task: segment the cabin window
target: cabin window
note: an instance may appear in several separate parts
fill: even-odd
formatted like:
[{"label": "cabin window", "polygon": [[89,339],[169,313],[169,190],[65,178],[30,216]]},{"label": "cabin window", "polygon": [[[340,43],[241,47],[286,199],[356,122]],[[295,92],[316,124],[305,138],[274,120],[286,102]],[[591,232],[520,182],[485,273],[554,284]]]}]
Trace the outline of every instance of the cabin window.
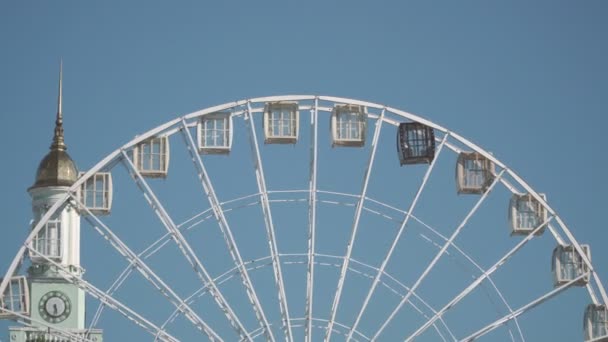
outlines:
[{"label": "cabin window", "polygon": [[[587,284],[589,280],[589,270],[583,259],[576,250],[573,245],[560,246],[554,249],[552,261],[552,268],[554,279],[554,284],[556,287],[568,283],[584,274],[588,274],[573,285],[583,286]],[[590,250],[588,245],[581,245],[581,248],[588,258],[590,259]]]},{"label": "cabin window", "polygon": [[[26,315],[29,313],[29,288],[27,282],[27,278],[24,276],[14,276],[8,282],[7,287],[0,301],[1,306],[6,309],[19,314]],[[0,312],[0,318],[8,318],[13,315],[9,313]]]},{"label": "cabin window", "polygon": [[[514,194],[511,199],[510,203],[509,218],[512,235],[527,235],[547,220],[547,212],[543,205],[539,202],[530,194]],[[544,227],[537,231],[538,236],[543,233]],[[543,194],[539,194],[542,198],[546,200],[546,196]]]},{"label": "cabin window", "polygon": [[[61,259],[62,255],[61,244],[61,221],[57,218],[52,220],[48,220],[47,222],[33,239],[33,249],[41,255],[51,259]],[[33,259],[40,258],[38,255],[32,255]]]},{"label": "cabin window", "polygon": [[608,309],[603,305],[590,304],[587,308],[585,313],[584,322],[585,341],[608,341]]},{"label": "cabin window", "polygon": [[333,146],[346,146],[359,147],[364,146],[367,126],[367,118],[365,110],[365,107],[352,105],[338,105],[333,109],[331,120],[331,125],[333,142]]},{"label": "cabin window", "polygon": [[266,104],[264,112],[264,121],[265,143],[276,143],[293,144],[297,142],[299,117],[298,106],[296,102],[278,102]]},{"label": "cabin window", "polygon": [[226,112],[221,112],[219,113],[214,113],[203,116],[200,121],[198,127],[198,132],[199,152],[206,154],[222,154],[230,152],[231,144],[232,122],[231,114]]},{"label": "cabin window", "polygon": [[461,152],[458,158],[456,172],[457,189],[459,194],[481,194],[485,192],[492,183],[495,177],[494,172],[494,164],[478,152]]},{"label": "cabin window", "polygon": [[166,177],[168,171],[169,159],[169,144],[167,136],[157,137],[151,138],[137,145],[134,149],[134,164],[141,175],[145,177]]},{"label": "cabin window", "polygon": [[401,165],[408,164],[431,163],[434,158],[435,154],[435,142],[434,131],[432,128],[417,122],[412,122],[410,123],[402,123],[399,125],[397,137],[397,146],[400,162]]},{"label": "cabin window", "polygon": [[106,215],[110,213],[112,200],[112,178],[110,173],[106,172],[100,172],[93,175],[83,183],[80,189],[80,202],[86,207],[95,215]]}]

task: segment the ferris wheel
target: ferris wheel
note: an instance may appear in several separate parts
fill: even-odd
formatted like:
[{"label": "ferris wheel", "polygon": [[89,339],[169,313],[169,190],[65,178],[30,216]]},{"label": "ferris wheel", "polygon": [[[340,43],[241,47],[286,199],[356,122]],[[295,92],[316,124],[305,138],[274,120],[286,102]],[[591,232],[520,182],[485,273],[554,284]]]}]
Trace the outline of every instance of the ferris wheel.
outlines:
[{"label": "ferris wheel", "polygon": [[[135,137],[65,184],[45,184],[40,172],[32,189],[34,220],[31,231],[0,284],[0,317],[17,321],[21,325],[10,329],[10,341],[56,341],[147,340],[162,341],[222,340],[353,341],[469,341],[477,339],[495,341],[556,340],[567,335],[584,341],[608,341],[608,296],[591,262],[591,246],[580,243],[548,203],[549,195],[535,191],[521,177],[492,154],[454,132],[418,115],[375,103],[338,97],[293,95],[245,99],[185,114]],[[65,151],[60,104],[52,151]],[[78,173],[64,165],[65,173]]]}]

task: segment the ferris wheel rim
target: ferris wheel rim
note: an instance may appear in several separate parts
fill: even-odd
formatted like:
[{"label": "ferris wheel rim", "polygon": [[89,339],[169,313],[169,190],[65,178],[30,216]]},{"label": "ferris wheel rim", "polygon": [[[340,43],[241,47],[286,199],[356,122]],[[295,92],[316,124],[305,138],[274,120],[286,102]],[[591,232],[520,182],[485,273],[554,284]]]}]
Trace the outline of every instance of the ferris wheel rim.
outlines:
[{"label": "ferris wheel rim", "polygon": [[[569,241],[580,252],[581,246],[557,213],[552,209],[544,198],[531,187],[516,173],[491,154],[462,136],[419,116],[401,110],[370,102],[345,98],[329,96],[301,95],[283,95],[279,96],[271,96],[240,100],[202,109],[176,118],[149,130],[136,137],[109,154],[94,166],[83,174],[72,186],[66,187],[67,193],[64,198],[51,207],[26,238],[26,242],[20,248],[6,274],[13,275],[20,262],[24,257],[29,244],[52,214],[68,201],[84,182],[94,174],[106,168],[111,168],[112,163],[116,163],[119,158],[124,155],[126,150],[151,137],[173,129],[178,129],[179,124],[185,124],[187,120],[191,121],[211,113],[232,108],[247,106],[253,103],[262,103],[276,101],[296,101],[305,100],[309,101],[316,100],[338,103],[361,105],[377,109],[385,110],[409,120],[423,123],[444,133],[446,138],[451,137],[472,150],[481,154],[488,159],[492,161],[538,201],[549,212]],[[586,254],[581,252],[580,254],[594,278],[594,284],[598,287],[604,304],[608,304],[608,300],[604,287]],[[0,294],[7,287],[8,276],[0,284]],[[381,120],[394,125],[394,122]]]}]

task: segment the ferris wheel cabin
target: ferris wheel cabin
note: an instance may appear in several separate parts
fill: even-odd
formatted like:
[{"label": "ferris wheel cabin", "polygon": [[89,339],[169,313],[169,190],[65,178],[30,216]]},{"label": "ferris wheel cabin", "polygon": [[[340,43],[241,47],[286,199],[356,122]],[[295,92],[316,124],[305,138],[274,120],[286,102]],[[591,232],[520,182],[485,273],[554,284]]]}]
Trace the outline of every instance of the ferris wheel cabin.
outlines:
[{"label": "ferris wheel cabin", "polygon": [[367,116],[365,107],[356,105],[336,105],[332,111],[330,124],[332,135],[332,146],[360,147],[364,146],[367,126]]},{"label": "ferris wheel cabin", "polygon": [[167,136],[160,136],[158,137],[153,137],[140,143],[133,148],[133,152],[134,164],[140,174],[145,177],[156,178],[163,178],[167,176],[169,163],[169,158],[170,154],[169,149],[169,141]]},{"label": "ferris wheel cabin", "polygon": [[[79,189],[78,196],[80,203],[88,209],[93,215],[109,215],[111,211],[113,191],[111,173],[107,172],[98,172],[93,175],[84,182]],[[82,176],[85,173],[81,173]]]},{"label": "ferris wheel cabin", "polygon": [[197,132],[198,148],[200,153],[205,154],[228,154],[230,151],[232,143],[232,117],[230,112],[218,112],[202,116],[198,123]]},{"label": "ferris wheel cabin", "polygon": [[263,124],[265,136],[265,143],[270,144],[294,144],[297,142],[299,129],[299,114],[297,102],[273,102],[266,104],[263,116]]},{"label": "ferris wheel cabin", "polygon": [[[25,276],[12,276],[9,281],[7,288],[1,298],[0,296],[0,307],[16,313],[19,315],[28,315],[30,306],[29,303],[29,285]],[[0,319],[20,319],[17,315],[9,313],[5,311],[0,311]],[[0,277],[0,282],[3,280]]]},{"label": "ferris wheel cabin", "polygon": [[608,342],[608,310],[605,305],[591,304],[587,306],[584,317],[584,341]]},{"label": "ferris wheel cabin", "polygon": [[[584,276],[573,284],[577,286],[584,286],[590,281],[590,272],[589,268],[575,248],[574,245],[559,245],[553,250],[552,265],[552,270],[554,278],[554,286],[557,287],[568,283],[582,276]],[[587,258],[591,259],[590,249],[588,245],[580,245]]]},{"label": "ferris wheel cabin", "polygon": [[408,122],[406,123],[400,123],[399,126],[397,136],[397,148],[399,156],[400,165],[411,164],[418,164],[431,163],[435,155],[435,138],[434,131],[432,128],[417,122]]},{"label": "ferris wheel cabin", "polygon": [[[530,194],[514,194],[510,201],[508,216],[511,231],[511,235],[527,235],[536,230],[535,236],[536,235],[540,235],[544,232],[545,228],[544,222],[547,221],[547,212],[543,205],[539,202]],[[546,202],[546,196],[543,194],[538,194],[543,198]],[[539,229],[537,229],[542,223],[544,225]]]},{"label": "ferris wheel cabin", "polygon": [[492,183],[495,177],[495,168],[494,164],[480,153],[476,152],[461,152],[458,157],[456,169],[456,176],[457,190],[458,194],[483,194],[489,187]]}]

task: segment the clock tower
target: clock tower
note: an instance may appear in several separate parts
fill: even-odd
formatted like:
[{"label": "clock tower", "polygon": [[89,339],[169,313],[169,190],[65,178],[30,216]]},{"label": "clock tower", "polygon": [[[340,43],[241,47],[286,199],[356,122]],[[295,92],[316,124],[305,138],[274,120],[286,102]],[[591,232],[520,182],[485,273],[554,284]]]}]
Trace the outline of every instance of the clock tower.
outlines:
[{"label": "clock tower", "polygon": [[[29,295],[31,325],[36,328],[11,328],[9,341],[13,342],[48,341],[64,341],[65,337],[55,336],[49,326],[92,341],[102,342],[101,330],[87,331],[85,325],[85,294],[83,290],[65,280],[60,273],[66,270],[79,278],[85,272],[80,263],[80,216],[75,207],[68,201],[47,222],[34,239],[31,246],[35,253],[30,253],[31,265],[28,270]],[[64,138],[62,107],[62,68],[60,68],[59,83],[58,105],[53,138],[49,153],[42,159],[37,170],[35,182],[28,190],[32,200],[33,224],[36,225],[49,208],[62,199],[78,178],[78,170],[74,162],[68,154]],[[58,267],[47,260],[52,260]]]}]

